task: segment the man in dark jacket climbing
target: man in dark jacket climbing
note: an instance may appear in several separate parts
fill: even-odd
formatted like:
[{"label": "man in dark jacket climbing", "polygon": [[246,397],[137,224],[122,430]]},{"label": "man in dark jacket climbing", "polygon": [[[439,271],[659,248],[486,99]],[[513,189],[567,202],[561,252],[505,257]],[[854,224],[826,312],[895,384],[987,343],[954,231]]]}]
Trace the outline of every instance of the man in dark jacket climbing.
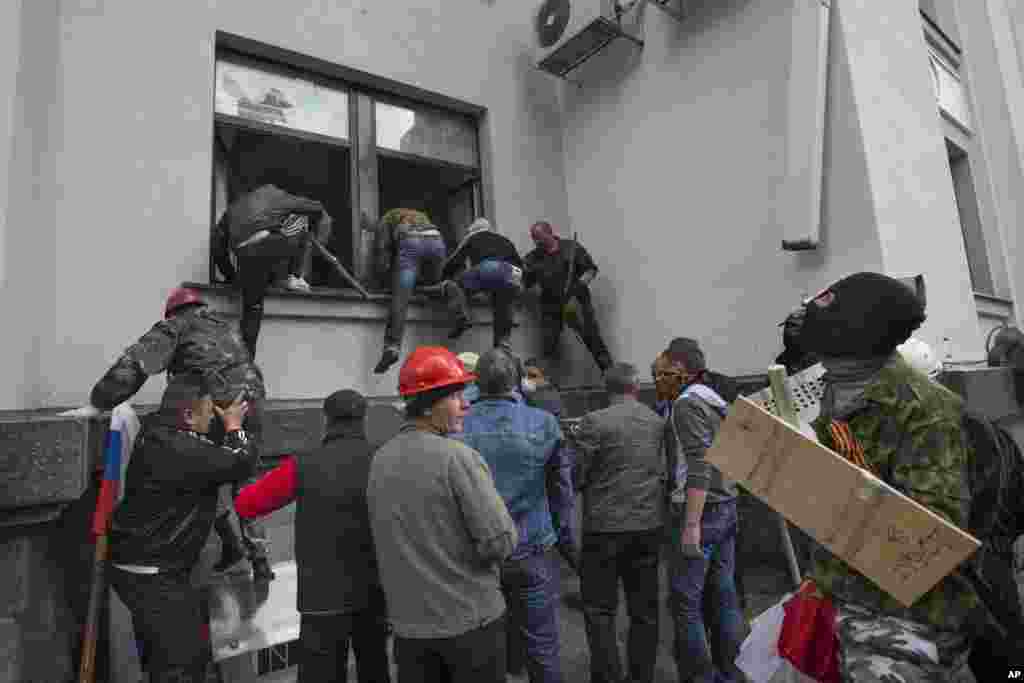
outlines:
[{"label": "man in dark jacket climbing", "polygon": [[321,447],[289,459],[255,483],[244,488],[234,502],[240,517],[248,519],[266,515],[296,500],[295,549],[298,572],[298,609],[301,615],[299,683],[346,682],[350,643],[355,653],[359,683],[389,683],[390,677],[386,643],[386,611],[369,522],[366,492],[372,455],[365,433],[366,399],[354,390],[341,390],[330,395],[324,402],[325,432]]},{"label": "man in dark jacket climbing", "polygon": [[[166,371],[169,385],[173,385],[177,379],[194,373],[204,377],[215,401],[222,403],[229,402],[241,393],[249,405],[246,428],[258,457],[262,434],[262,407],[265,391],[262,373],[243,344],[236,328],[228,319],[210,310],[198,292],[187,288],[175,288],[167,298],[163,320],[157,323],[135,343],[128,347],[92,389],[89,404],[65,414],[75,417],[94,417],[129,399],[139,391],[150,376]],[[243,538],[239,539],[226,514],[217,518],[215,527],[222,541],[224,556],[216,568],[225,569],[248,554],[256,579],[269,579],[272,575],[261,540],[263,535],[259,526],[243,526]],[[219,429],[215,424],[213,439],[217,440]]]},{"label": "man in dark jacket climbing", "polygon": [[[513,243],[506,237],[495,232],[487,218],[478,218],[469,226],[466,236],[446,262],[442,274],[444,279],[452,282],[457,305],[461,306],[462,320],[469,321],[467,298],[479,292],[488,292],[491,297],[493,316],[493,345],[509,348],[513,324],[513,307],[522,289],[522,261]],[[468,329],[469,324],[459,324],[450,337],[455,338]],[[469,267],[456,277],[457,269],[468,260]]]},{"label": "man in dark jacket climbing", "polygon": [[540,309],[542,321],[543,349],[546,358],[558,357],[560,339],[565,323],[576,330],[602,372],[611,366],[612,359],[600,333],[590,295],[589,284],[597,274],[598,268],[585,248],[576,241],[558,237],[550,223],[540,220],[529,229],[536,248],[525,256],[524,288],[528,289],[535,285],[540,285]]},{"label": "man in dark jacket climbing", "polygon": [[[216,229],[219,239],[215,239],[215,262],[229,281],[237,279],[242,298],[241,330],[245,343],[253,357],[262,321],[265,292],[272,279],[280,279],[282,286],[298,291],[309,291],[308,277],[311,266],[312,234],[323,244],[330,237],[332,220],[319,201],[293,195],[273,185],[262,185],[241,196],[228,207]],[[225,242],[229,244],[238,259],[238,277],[228,258]]]},{"label": "man in dark jacket climbing", "polygon": [[[242,424],[248,405],[240,396],[224,408],[214,403],[204,379],[198,372],[178,377],[165,391],[158,414],[148,419],[139,436],[127,470],[125,496],[113,515],[111,526],[109,582],[132,614],[136,640],[140,642],[146,660],[144,665],[154,683],[204,683],[212,652],[206,634],[207,620],[201,592],[190,584],[190,575],[209,536],[216,512],[219,485],[246,479],[254,470],[256,457]],[[225,435],[221,446],[205,438],[215,413],[221,418]]]}]

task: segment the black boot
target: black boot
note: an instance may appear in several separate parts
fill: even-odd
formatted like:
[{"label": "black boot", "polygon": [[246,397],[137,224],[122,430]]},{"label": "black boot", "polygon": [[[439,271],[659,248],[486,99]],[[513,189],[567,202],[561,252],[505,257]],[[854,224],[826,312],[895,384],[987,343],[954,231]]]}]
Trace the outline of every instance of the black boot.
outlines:
[{"label": "black boot", "polygon": [[400,356],[398,348],[392,345],[387,345],[384,349],[380,360],[374,369],[374,374],[380,374],[384,373],[396,362],[397,362]]},{"label": "black boot", "polygon": [[214,528],[221,542],[221,558],[214,566],[214,571],[223,572],[247,557],[241,537],[236,533],[235,528],[231,525],[229,516],[225,514],[217,518],[214,524]]}]

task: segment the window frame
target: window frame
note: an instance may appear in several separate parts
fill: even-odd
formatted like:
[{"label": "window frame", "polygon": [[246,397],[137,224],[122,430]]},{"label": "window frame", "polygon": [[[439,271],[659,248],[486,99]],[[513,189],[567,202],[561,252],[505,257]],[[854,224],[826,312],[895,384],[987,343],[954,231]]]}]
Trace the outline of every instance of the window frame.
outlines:
[{"label": "window frame", "polygon": [[[216,111],[214,103],[211,131],[211,149],[218,145],[217,128],[222,126],[276,135],[343,148],[348,151],[350,160],[351,252],[338,260],[351,262],[353,275],[365,284],[373,284],[371,245],[364,244],[362,225],[368,220],[375,221],[381,216],[379,178],[377,169],[380,157],[409,161],[462,171],[473,175],[473,214],[477,217],[484,214],[488,199],[482,129],[487,119],[485,107],[348,67],[222,31],[216,31],[212,70],[215,75],[218,60],[235,58],[247,64],[289,77],[310,81],[329,88],[344,90],[348,98],[348,140],[252,120]],[[376,137],[375,105],[377,101],[410,109],[428,109],[465,118],[473,126],[475,137],[476,166],[468,166],[455,162],[378,147]],[[210,233],[217,221],[217,178],[211,156]],[[214,287],[217,283],[213,252],[210,248],[207,283]],[[453,234],[460,240],[465,226],[451,226]],[[211,101],[216,97],[216,81],[214,77]],[[344,294],[354,290],[345,288],[337,291]]]}]

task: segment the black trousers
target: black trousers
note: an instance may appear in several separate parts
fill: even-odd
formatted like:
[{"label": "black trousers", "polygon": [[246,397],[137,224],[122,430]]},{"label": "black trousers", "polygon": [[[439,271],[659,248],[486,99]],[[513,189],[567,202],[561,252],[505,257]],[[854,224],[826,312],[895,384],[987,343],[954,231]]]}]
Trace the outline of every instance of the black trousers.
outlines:
[{"label": "black trousers", "polygon": [[107,574],[111,585],[131,614],[137,643],[143,663],[144,670],[148,672],[152,683],[205,683],[208,665],[212,660],[212,651],[208,635],[209,619],[204,594],[190,583],[188,570],[155,574],[135,574],[108,565]]},{"label": "black trousers", "polygon": [[399,683],[506,683],[506,643],[505,618],[502,617],[484,626],[454,637],[433,639],[418,639],[396,638],[395,651]]},{"label": "black trousers", "polygon": [[330,615],[301,615],[300,639],[301,657],[299,665],[298,683],[346,683],[350,644],[355,653],[358,683],[390,683],[391,679],[387,651],[387,625],[383,609],[369,609],[361,612]]},{"label": "black trousers", "polygon": [[[581,285],[576,288],[575,298],[578,302],[578,320],[570,323],[571,328],[575,330],[599,367],[604,370],[611,366],[612,359],[600,333],[589,290],[586,286]],[[540,309],[541,317],[543,355],[548,358],[557,358],[560,354],[560,342],[565,323],[563,318],[561,305],[551,300],[542,300]]]},{"label": "black trousers", "polygon": [[612,533],[588,533],[583,536],[580,569],[581,589],[589,648],[591,655],[591,683],[618,683],[625,679],[617,639],[616,624],[620,579],[625,591],[630,622],[627,650],[631,680],[637,683],[652,683],[659,637],[659,554],[663,539],[663,529],[645,531]]},{"label": "black trousers", "polygon": [[292,237],[285,237],[279,233],[272,233],[270,236],[254,244],[248,245],[236,251],[238,263],[238,285],[241,293],[242,305],[240,328],[243,340],[254,359],[256,345],[263,317],[263,306],[268,286],[274,281],[285,278],[298,260],[302,259],[308,238],[308,232]]}]

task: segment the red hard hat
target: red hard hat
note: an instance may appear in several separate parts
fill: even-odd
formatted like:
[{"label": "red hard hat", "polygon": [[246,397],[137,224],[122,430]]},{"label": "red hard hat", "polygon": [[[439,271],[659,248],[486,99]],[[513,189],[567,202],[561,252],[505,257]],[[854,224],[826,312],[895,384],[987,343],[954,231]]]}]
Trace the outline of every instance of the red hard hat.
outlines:
[{"label": "red hard hat", "polygon": [[428,347],[416,348],[409,356],[401,368],[399,376],[399,393],[403,396],[410,396],[447,386],[472,382],[477,379],[476,375],[467,372],[462,362],[451,351],[443,347]]},{"label": "red hard hat", "polygon": [[166,301],[164,315],[165,319],[169,318],[174,311],[183,306],[191,304],[205,304],[198,291],[189,288],[179,287],[171,291]]}]

